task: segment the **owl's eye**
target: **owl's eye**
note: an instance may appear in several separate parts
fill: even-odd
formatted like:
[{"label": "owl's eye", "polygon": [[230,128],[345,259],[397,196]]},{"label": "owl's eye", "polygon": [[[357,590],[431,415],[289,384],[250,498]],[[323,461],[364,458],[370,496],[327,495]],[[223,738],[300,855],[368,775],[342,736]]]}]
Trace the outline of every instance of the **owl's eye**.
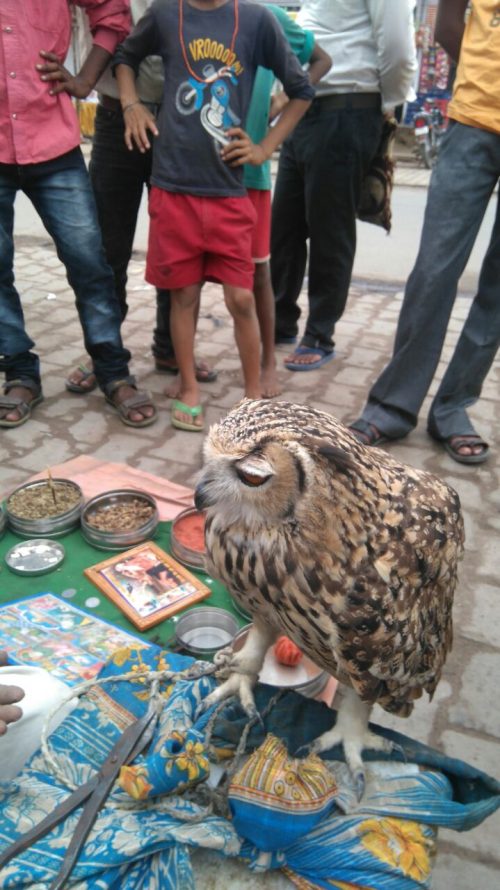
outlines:
[{"label": "owl's eye", "polygon": [[266,475],[261,475],[257,473],[253,473],[242,469],[236,466],[236,472],[239,478],[244,484],[252,487],[256,487],[260,486],[266,482],[271,476],[270,474]]}]

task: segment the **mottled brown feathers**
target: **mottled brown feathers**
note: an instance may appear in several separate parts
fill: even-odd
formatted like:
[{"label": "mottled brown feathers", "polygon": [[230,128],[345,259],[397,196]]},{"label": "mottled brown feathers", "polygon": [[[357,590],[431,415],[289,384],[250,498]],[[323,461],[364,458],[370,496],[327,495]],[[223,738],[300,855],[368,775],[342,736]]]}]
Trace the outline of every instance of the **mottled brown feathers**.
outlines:
[{"label": "mottled brown feathers", "polygon": [[[400,463],[381,450],[363,447],[337,419],[305,406],[279,402],[244,400],[210,431],[205,445],[205,465],[197,491],[208,510],[207,539],[210,573],[224,582],[241,607],[287,634],[313,661],[353,687],[364,700],[378,702],[384,709],[405,716],[411,712],[414,700],[425,691],[433,693],[452,642],[452,603],[457,580],[457,564],[463,549],[463,525],[458,494],[438,478]],[[262,486],[248,487],[237,476],[258,456],[259,470],[268,477]]]}]

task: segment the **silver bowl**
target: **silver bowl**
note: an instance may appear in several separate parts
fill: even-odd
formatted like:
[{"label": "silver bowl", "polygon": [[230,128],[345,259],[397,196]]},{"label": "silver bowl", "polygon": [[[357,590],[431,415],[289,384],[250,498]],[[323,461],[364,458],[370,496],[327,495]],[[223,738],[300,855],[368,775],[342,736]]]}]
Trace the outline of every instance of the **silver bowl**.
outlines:
[{"label": "silver bowl", "polygon": [[[146,492],[133,489],[117,489],[100,494],[89,500],[82,511],[81,520],[81,532],[86,541],[101,550],[125,550],[152,538],[158,525],[159,517],[156,502],[153,497]],[[89,519],[97,509],[108,509],[134,500],[138,500],[152,507],[153,512],[150,518],[145,522],[132,529],[120,530],[106,530],[97,528],[89,523]]]},{"label": "silver bowl", "polygon": [[220,649],[230,645],[238,629],[238,622],[232,614],[224,609],[216,607],[197,607],[187,612],[175,622],[175,637],[180,648],[194,655],[202,657],[208,657],[213,655]]},{"label": "silver bowl", "polygon": [[7,524],[7,520],[6,513],[4,507],[2,503],[0,503],[0,538],[2,537],[6,529]]},{"label": "silver bowl", "polygon": [[205,571],[205,548],[202,550],[196,550],[183,543],[180,537],[178,537],[178,531],[182,526],[184,520],[191,516],[196,517],[205,515],[193,507],[189,507],[178,514],[176,518],[172,521],[170,546],[172,555],[180,562],[187,567],[199,571]]},{"label": "silver bowl", "polygon": [[65,512],[39,519],[30,519],[19,517],[9,509],[9,502],[14,494],[27,489],[33,490],[47,484],[47,480],[42,480],[26,483],[15,489],[6,501],[6,514],[9,527],[20,536],[31,538],[39,538],[56,537],[66,534],[79,526],[80,522],[80,516],[84,500],[83,492],[79,485],[69,479],[53,478],[53,484],[62,483],[75,490],[78,495],[78,501],[69,509]]},{"label": "silver bowl", "polygon": [[[314,698],[323,690],[329,679],[327,672],[318,667],[305,654],[296,666],[287,666],[279,663],[274,654],[272,645],[267,651],[263,665],[259,675],[259,681],[265,684],[279,688],[291,689],[309,698]],[[253,625],[249,624],[240,629],[233,639],[232,647],[235,652],[239,651],[243,646],[249,631]]]}]

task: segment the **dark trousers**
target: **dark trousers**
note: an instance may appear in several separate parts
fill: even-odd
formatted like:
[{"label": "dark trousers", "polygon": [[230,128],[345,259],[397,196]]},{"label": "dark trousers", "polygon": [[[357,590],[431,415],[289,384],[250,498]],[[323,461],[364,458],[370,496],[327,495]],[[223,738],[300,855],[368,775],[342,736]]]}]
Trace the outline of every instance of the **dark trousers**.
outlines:
[{"label": "dark trousers", "polygon": [[346,107],[333,107],[329,97],[317,98],[281,149],[272,213],[271,265],[272,281],[276,299],[276,337],[296,337],[300,312],[297,302],[302,287],[307,261],[307,242],[309,238],[309,313],[302,341],[303,345],[332,351],[334,328],[345,308],[350,284],[356,245],[356,212],[360,198],[362,181],[375,154],[380,139],[383,119],[378,94],[365,99],[372,107],[351,107],[346,96]]},{"label": "dark trousers", "polygon": [[[114,272],[116,289],[123,321],[128,311],[126,290],[128,265],[131,257],[138,215],[144,188],[149,188],[152,160],[152,150],[143,153],[138,150],[129,151],[125,144],[123,115],[120,108],[110,109],[99,105],[96,113],[95,128],[89,171],[97,206],[99,219],[106,256]],[[174,354],[170,333],[170,293],[160,289],[157,293],[157,325],[154,332],[152,350],[155,357],[170,358]]]},{"label": "dark trousers", "polygon": [[0,164],[0,371],[5,372],[7,381],[27,379],[40,383],[39,357],[32,350],[34,342],[26,332],[20,296],[15,286],[13,269],[14,251],[13,226],[16,191],[22,190],[31,201],[56,246],[58,257],[65,266],[69,283],[74,291],[86,349],[92,359],[99,385],[104,389],[109,384],[121,379],[129,380],[128,363],[131,354],[123,347],[120,331],[120,313],[111,269],[105,258],[93,194],[81,152],[78,148],[52,161],[21,166]]}]

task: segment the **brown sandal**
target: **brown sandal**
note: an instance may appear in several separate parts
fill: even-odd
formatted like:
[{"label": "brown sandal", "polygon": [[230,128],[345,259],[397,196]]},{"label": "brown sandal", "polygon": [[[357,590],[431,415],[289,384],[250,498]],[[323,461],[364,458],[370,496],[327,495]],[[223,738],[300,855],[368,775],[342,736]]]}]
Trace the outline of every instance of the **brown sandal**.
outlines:
[{"label": "brown sandal", "polygon": [[[18,420],[12,421],[0,417],[0,427],[7,428],[14,428],[22,425],[30,419],[32,410],[44,399],[40,384],[30,379],[21,379],[9,380],[3,385],[5,396],[0,396],[0,408],[9,411],[17,411],[20,415]],[[9,391],[16,387],[22,387],[33,392],[34,396],[32,400],[28,402],[19,397],[12,396],[8,396]]]},{"label": "brown sandal", "polygon": [[[115,410],[119,415],[123,423],[132,427],[145,427],[150,425],[157,420],[157,410],[152,401],[151,393],[145,391],[137,391],[134,395],[127,398],[118,403],[114,402],[113,395],[121,386],[126,385],[134,387],[128,380],[119,380],[107,385],[105,393],[105,399]],[[138,409],[146,405],[151,407],[155,410],[151,417],[144,417],[139,421],[134,421],[129,418],[129,412],[133,410]]]}]

